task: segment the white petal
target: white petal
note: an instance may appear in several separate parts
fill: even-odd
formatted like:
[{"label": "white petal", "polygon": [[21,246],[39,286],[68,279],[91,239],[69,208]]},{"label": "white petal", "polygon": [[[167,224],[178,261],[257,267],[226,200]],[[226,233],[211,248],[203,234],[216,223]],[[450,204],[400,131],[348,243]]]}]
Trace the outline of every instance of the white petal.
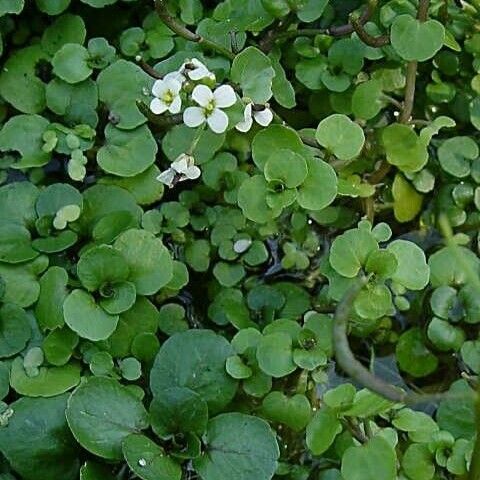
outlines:
[{"label": "white petal", "polygon": [[153,113],[158,115],[163,113],[168,109],[168,105],[160,99],[159,98],[155,98],[151,101],[150,105],[150,109]]},{"label": "white petal", "polygon": [[166,84],[168,88],[172,93],[177,94],[179,93],[182,87],[181,83],[176,79],[171,78],[171,79],[165,81]]},{"label": "white petal", "polygon": [[252,126],[253,122],[253,121],[252,117],[249,118],[236,124],[235,128],[239,131],[242,132],[248,132]]},{"label": "white petal", "polygon": [[252,126],[253,122],[252,113],[252,104],[250,103],[245,106],[244,113],[244,120],[237,123],[235,127],[238,131],[245,132],[249,131]]},{"label": "white petal", "polygon": [[224,108],[234,105],[237,99],[234,89],[229,85],[222,85],[216,89],[213,93],[215,99],[215,103],[217,107]]},{"label": "white petal", "polygon": [[211,73],[205,65],[197,59],[193,58],[190,62],[195,68],[187,71],[188,76],[193,80],[200,80],[211,75]]},{"label": "white petal", "polygon": [[194,89],[192,93],[192,99],[199,105],[204,107],[208,105],[214,97],[211,90],[208,86],[204,85],[197,85]]},{"label": "white petal", "polygon": [[183,174],[187,172],[189,167],[188,156],[184,154],[183,154],[177,158],[171,165],[171,168],[178,173],[179,173]]},{"label": "white petal", "polygon": [[157,176],[157,180],[166,185],[170,187],[171,187],[176,174],[174,170],[171,168],[168,169],[162,172]]},{"label": "white petal", "polygon": [[188,179],[196,179],[201,176],[201,171],[199,167],[195,166],[190,166],[185,174]]},{"label": "white petal", "polygon": [[181,108],[181,103],[182,105],[181,99],[179,95],[176,95],[169,107],[169,111],[173,114],[176,114],[180,112]]},{"label": "white petal", "polygon": [[212,131],[217,134],[222,133],[227,129],[228,123],[228,118],[227,114],[220,109],[216,108],[207,118],[207,122]]},{"label": "white petal", "polygon": [[181,84],[183,84],[184,83],[186,79],[184,75],[180,72],[182,71],[175,71],[169,73],[164,76],[164,80],[167,81],[171,80],[175,80]]},{"label": "white petal", "polygon": [[205,122],[205,117],[204,110],[199,107],[189,107],[184,110],[183,116],[183,120],[185,124],[189,127],[194,128],[200,125]]},{"label": "white petal", "polygon": [[198,69],[198,68],[207,69],[207,67],[197,58],[192,58],[189,63],[191,63],[194,67]]},{"label": "white petal", "polygon": [[161,97],[168,89],[168,88],[165,81],[161,79],[155,81],[152,87],[152,93],[157,97]]},{"label": "white petal", "polygon": [[273,119],[273,115],[272,111],[268,108],[263,109],[265,110],[259,111],[255,111],[253,114],[255,121],[262,126],[266,127],[267,126],[271,123]]}]

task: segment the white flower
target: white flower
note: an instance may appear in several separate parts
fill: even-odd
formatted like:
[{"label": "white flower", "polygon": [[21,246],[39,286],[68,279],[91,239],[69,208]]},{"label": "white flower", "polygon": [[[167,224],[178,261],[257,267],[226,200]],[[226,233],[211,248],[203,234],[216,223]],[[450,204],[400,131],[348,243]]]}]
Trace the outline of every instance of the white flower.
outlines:
[{"label": "white flower", "polygon": [[194,81],[201,80],[206,78],[212,80],[214,83],[216,79],[214,73],[209,71],[207,67],[201,62],[198,59],[195,58],[191,59],[187,59],[181,66],[178,70],[171,72],[167,73],[163,78],[164,81],[174,80],[178,82],[183,85],[187,79],[187,77]]},{"label": "white flower", "polygon": [[192,58],[191,60],[187,60],[182,66],[180,70],[183,74],[185,71],[190,79],[196,81],[201,80],[205,78],[209,78],[210,79],[215,80],[215,76],[214,73],[210,72],[206,66],[196,58]]},{"label": "white flower", "polygon": [[181,108],[181,104],[180,91],[183,85],[177,80],[172,77],[156,80],[152,88],[152,92],[155,98],[150,102],[150,110],[155,114],[161,114],[168,110],[170,113],[175,114],[180,112]]},{"label": "white flower", "polygon": [[157,180],[166,185],[170,188],[174,187],[176,183],[187,180],[198,178],[201,174],[200,168],[194,165],[194,157],[184,153],[178,156],[168,169],[162,172],[158,175]]},{"label": "white flower", "polygon": [[253,119],[260,125],[266,127],[272,122],[273,118],[273,112],[266,106],[263,110],[258,110],[254,109],[254,105],[252,103],[248,103],[245,107],[244,114],[244,120],[238,123],[235,127],[238,131],[245,132],[249,131],[253,124]]},{"label": "white flower", "polygon": [[227,129],[228,123],[228,115],[220,109],[229,107],[235,104],[236,100],[236,96],[232,87],[228,85],[223,85],[219,87],[213,92],[210,88],[205,85],[197,85],[192,92],[192,98],[200,107],[189,107],[185,109],[183,116],[183,120],[186,125],[190,127],[197,127],[206,121],[211,130],[216,133],[222,133]]}]

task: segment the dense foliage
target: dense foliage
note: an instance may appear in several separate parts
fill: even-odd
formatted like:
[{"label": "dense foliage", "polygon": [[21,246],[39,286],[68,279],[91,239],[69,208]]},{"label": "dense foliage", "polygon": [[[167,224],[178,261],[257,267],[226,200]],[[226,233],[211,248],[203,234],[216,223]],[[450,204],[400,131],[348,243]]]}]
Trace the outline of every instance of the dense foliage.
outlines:
[{"label": "dense foliage", "polygon": [[480,403],[475,394],[480,369],[480,268],[478,230],[480,226],[480,1],[437,0],[95,0],[0,0],[1,56],[0,97],[0,480],[55,480],[194,480],[373,480],[480,479]]}]

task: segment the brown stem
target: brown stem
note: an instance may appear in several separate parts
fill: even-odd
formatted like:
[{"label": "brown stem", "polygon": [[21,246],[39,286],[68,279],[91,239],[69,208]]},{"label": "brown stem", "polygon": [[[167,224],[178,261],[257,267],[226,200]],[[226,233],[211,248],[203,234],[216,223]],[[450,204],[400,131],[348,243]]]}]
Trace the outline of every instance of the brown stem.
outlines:
[{"label": "brown stem", "polygon": [[350,17],[350,22],[354,30],[358,36],[366,45],[377,48],[390,44],[390,39],[389,35],[383,35],[375,37],[369,34],[365,29],[358,16],[352,14]]},{"label": "brown stem", "polygon": [[360,428],[358,424],[356,424],[353,420],[349,418],[346,418],[341,421],[344,427],[346,427],[355,439],[357,439],[360,443],[364,444],[368,442],[369,439],[365,434]]},{"label": "brown stem", "polygon": [[[357,360],[350,348],[347,334],[348,322],[352,313],[355,300],[362,289],[368,281],[367,276],[358,280],[347,292],[339,303],[336,310],[334,317],[333,335],[335,354],[338,365],[355,381],[371,391],[395,403],[414,404],[423,403],[431,401],[439,401],[446,398],[459,398],[459,395],[446,393],[430,394],[421,394],[406,392],[392,385],[385,382],[374,375]],[[460,396],[464,398],[465,394]]]},{"label": "brown stem", "polygon": [[417,61],[412,61],[407,64],[406,81],[403,107],[401,113],[399,117],[399,123],[407,124],[412,114],[414,103],[416,84],[416,78],[418,63]]},{"label": "brown stem", "polygon": [[[416,85],[416,77],[418,65],[418,61],[412,61],[407,64],[405,94],[405,98],[401,114],[399,118],[399,122],[404,124],[408,122],[411,116],[413,110]],[[422,22],[426,21],[428,17],[428,12],[430,0],[420,0],[417,13],[417,19]]]},{"label": "brown stem", "polygon": [[163,75],[158,72],[150,65],[146,62],[140,57],[141,58],[136,58],[136,61],[142,70],[153,78],[158,79],[162,79]]},{"label": "brown stem", "polygon": [[183,118],[182,114],[165,115],[163,116],[156,115],[143,103],[137,100],[137,105],[142,114],[147,117],[148,121],[155,125],[159,127],[164,128],[179,124],[183,122]]},{"label": "brown stem", "polygon": [[[369,21],[373,14],[377,6],[378,0],[368,0],[366,8],[362,14],[359,19],[359,23],[363,26]],[[329,34],[333,36],[343,36],[348,35],[354,32],[353,24],[349,23],[347,24],[335,27],[331,27],[328,31]]]},{"label": "brown stem", "polygon": [[[348,35],[354,32],[355,29],[351,22],[343,25],[331,27],[327,29],[301,29],[284,31],[282,30],[267,37],[266,41],[261,46],[263,51],[268,52],[278,40],[285,40],[302,36],[315,36],[321,34],[330,35],[334,37],[339,37]],[[368,0],[366,8],[357,20],[358,28],[362,28],[371,18],[377,6],[378,0]]]},{"label": "brown stem", "polygon": [[161,20],[174,32],[185,39],[202,45],[209,49],[214,51],[232,60],[235,58],[235,54],[223,46],[205,38],[198,34],[192,32],[171,15],[168,11],[165,0],[155,0],[155,9]]}]

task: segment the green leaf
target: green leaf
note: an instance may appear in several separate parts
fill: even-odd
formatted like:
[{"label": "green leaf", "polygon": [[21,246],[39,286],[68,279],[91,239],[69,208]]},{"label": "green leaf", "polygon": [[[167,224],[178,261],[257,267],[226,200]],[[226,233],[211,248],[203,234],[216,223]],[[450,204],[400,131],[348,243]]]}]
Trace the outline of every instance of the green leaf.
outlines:
[{"label": "green leaf", "polygon": [[67,395],[60,395],[49,399],[24,397],[12,403],[9,408],[14,412],[9,419],[8,424],[0,428],[0,451],[7,459],[14,470],[26,480],[74,480],[78,478],[78,472],[80,465],[78,458],[78,448],[68,428],[65,418],[65,411],[67,400]]},{"label": "green leaf", "polygon": [[173,273],[173,264],[172,259],[168,251],[161,241],[152,234],[144,230],[130,229],[120,235],[115,242],[114,247],[122,253],[130,270],[129,279],[135,286],[138,293],[142,295],[152,295],[167,284],[171,280]]},{"label": "green leaf", "polygon": [[379,80],[369,80],[357,86],[352,97],[352,110],[356,117],[369,120],[375,117],[381,110],[384,104],[382,100],[382,82]]},{"label": "green leaf", "polygon": [[402,462],[402,468],[411,480],[430,480],[434,477],[435,471],[435,467],[434,458],[427,445],[421,444],[411,444],[406,450]]},{"label": "green leaf", "polygon": [[255,176],[247,178],[241,185],[238,192],[238,204],[247,218],[258,223],[265,223],[279,215],[281,211],[281,207],[271,208],[267,203],[266,199],[268,191],[268,185],[263,176],[261,175],[255,175]]},{"label": "green leaf", "polygon": [[300,3],[300,8],[296,12],[299,19],[303,22],[312,22],[316,20],[321,17],[325,10],[330,0],[306,0],[301,2]]},{"label": "green leaf", "polygon": [[252,143],[252,153],[253,159],[257,167],[262,170],[264,169],[266,163],[272,154],[272,144],[275,144],[275,149],[284,149],[289,150],[302,156],[305,154],[305,148],[297,132],[290,128],[280,125],[271,125],[256,134]]},{"label": "green leaf", "polygon": [[89,53],[86,48],[78,44],[73,43],[69,43],[64,45],[61,49],[56,52],[52,60],[53,71],[55,75],[68,83],[73,84],[78,83],[86,79],[91,75],[93,71],[88,62],[89,60]]},{"label": "green leaf", "polygon": [[3,0],[2,4],[0,7],[0,16],[3,16],[7,14],[16,14],[16,15],[20,14],[24,7],[24,0]]},{"label": "green leaf", "polygon": [[84,21],[80,16],[68,13],[59,17],[50,25],[44,30],[41,40],[41,45],[43,50],[52,56],[66,44],[83,44],[86,37],[86,29]]},{"label": "green leaf", "polygon": [[[237,387],[237,382],[227,375],[225,368],[225,363],[228,357],[234,354],[232,347],[224,338],[208,330],[190,330],[173,335],[163,344],[156,358],[150,374],[150,386],[154,396],[159,395],[165,388],[180,387],[187,387],[200,395],[207,403],[211,413],[217,412],[225,407],[234,397]],[[195,351],[195,355],[190,354]]]},{"label": "green leaf", "polygon": [[38,9],[43,12],[49,15],[57,15],[61,13],[66,9],[67,9],[70,3],[70,0],[36,0],[36,4]]},{"label": "green leaf", "polygon": [[134,433],[126,437],[122,443],[122,450],[127,463],[132,471],[140,478],[144,480],[180,480],[182,473],[180,465],[166,455],[164,450],[147,437],[143,435]]},{"label": "green leaf", "polygon": [[343,456],[341,469],[342,475],[345,480],[370,480],[373,478],[381,478],[385,480],[396,480],[396,453],[392,446],[383,438],[379,436],[375,436],[362,446],[354,446],[347,449]]},{"label": "green leaf", "polygon": [[311,421],[308,425],[306,431],[306,442],[309,449],[314,455],[320,455],[326,451],[333,443],[336,437],[343,429],[341,424],[334,410],[327,407],[323,407],[317,411]]},{"label": "green leaf", "polygon": [[105,285],[101,293],[104,298],[101,299],[99,303],[102,308],[108,313],[113,314],[118,314],[129,310],[135,302],[136,298],[136,289],[134,284],[130,282],[116,282],[118,283]]},{"label": "green leaf", "polygon": [[460,328],[452,325],[448,322],[434,317],[428,326],[427,335],[429,339],[436,348],[441,351],[447,351],[451,350],[456,351],[460,349],[465,341],[466,340],[464,331]]},{"label": "green leaf", "polygon": [[287,333],[279,332],[275,332],[263,336],[258,343],[256,355],[261,370],[268,375],[277,378],[281,378],[295,371],[297,367],[293,361],[292,341],[291,337]]},{"label": "green leaf", "polygon": [[429,20],[422,22],[409,15],[401,15],[395,18],[391,28],[391,43],[396,52],[405,60],[410,61],[425,61],[431,58],[442,48],[445,35],[445,30],[442,24],[436,20]]},{"label": "green leaf", "polygon": [[272,81],[275,73],[270,60],[267,56],[255,47],[248,47],[236,56],[231,66],[231,79],[241,86],[244,95],[252,100],[253,102],[263,104],[271,98],[272,94]]},{"label": "green leaf", "polygon": [[216,417],[209,422],[206,438],[207,453],[194,460],[194,468],[204,480],[224,480],[227,476],[232,480],[246,480],[252,477],[253,471],[256,480],[270,480],[273,476],[277,467],[277,462],[279,455],[279,450],[274,434],[266,422],[259,418],[239,413],[226,413]]},{"label": "green leaf", "polygon": [[6,102],[10,103],[15,108],[23,113],[33,114],[42,112],[45,107],[45,85],[36,75],[36,66],[39,62],[48,60],[48,57],[39,45],[34,45],[18,50],[9,57],[4,65],[0,77],[0,94]]},{"label": "green leaf", "polygon": [[14,265],[0,264],[0,277],[3,281],[5,290],[4,291],[2,301],[5,303],[13,303],[24,308],[31,306],[39,297],[40,287],[36,277],[48,267],[48,259],[44,256],[40,256],[30,262]]},{"label": "green leaf", "polygon": [[353,229],[347,231],[335,239],[332,244],[329,260],[331,266],[340,274],[346,277],[351,278],[355,277],[359,271],[361,267],[365,265],[370,254],[374,251],[378,249],[378,244],[374,236],[368,231],[364,229]]},{"label": "green leaf", "polygon": [[[181,154],[187,152],[190,148],[197,131],[184,125],[176,125],[169,130],[163,138],[162,143],[162,149],[169,160],[173,161]],[[217,151],[221,149],[225,141],[225,134],[215,134],[209,129],[204,129],[200,134],[198,142],[193,150],[192,154],[195,160],[195,164],[200,165],[212,159],[215,155]]]},{"label": "green leaf", "polygon": [[452,397],[443,399],[440,403],[436,416],[440,429],[448,431],[456,438],[463,438],[470,439],[475,435],[476,429],[473,392],[466,380],[461,379],[454,382],[448,391],[452,394]]},{"label": "green leaf", "polygon": [[224,262],[218,262],[215,266],[213,270],[213,274],[220,284],[226,287],[232,287],[239,283],[245,276],[246,274],[245,270],[243,266],[238,264],[231,264]]},{"label": "green leaf", "polygon": [[52,331],[45,339],[42,346],[45,355],[45,359],[51,364],[57,366],[65,365],[70,359],[76,346],[78,345],[79,340],[77,335],[65,326],[64,328],[58,328]]},{"label": "green leaf", "polygon": [[12,387],[18,394],[33,397],[52,397],[63,393],[75,387],[80,381],[80,366],[76,363],[69,364],[61,366],[45,367],[39,367],[37,375],[33,376],[29,376],[29,371],[24,366],[24,361],[18,356],[12,363],[10,375],[10,383]]},{"label": "green leaf", "polygon": [[333,114],[321,121],[318,126],[315,135],[317,142],[341,160],[349,160],[359,155],[364,145],[365,139],[362,128],[357,124],[349,119],[346,115],[340,114]]},{"label": "green leaf", "polygon": [[396,346],[397,362],[402,370],[417,378],[420,378],[428,375],[436,370],[438,365],[438,358],[425,346],[421,330],[415,327],[407,331],[401,335]]},{"label": "green leaf", "polygon": [[406,180],[404,176],[399,173],[395,177],[392,186],[392,194],[394,201],[394,214],[397,221],[402,222],[408,222],[412,220],[420,213],[424,197]]},{"label": "green leaf", "polygon": [[133,130],[123,131],[111,125],[107,125],[105,132],[105,143],[98,152],[97,157],[97,161],[99,165],[105,172],[124,177],[132,177],[143,172],[154,163],[157,150],[157,145],[148,127],[143,125]]},{"label": "green leaf", "polygon": [[458,253],[462,255],[475,271],[479,271],[480,267],[480,261],[474,252],[464,247],[458,246],[454,247],[445,247],[439,250],[429,257],[428,263],[431,272],[430,281],[433,287],[437,287],[443,285],[449,285],[456,286],[461,285],[467,282],[468,275],[463,265],[458,262],[456,254],[454,250],[456,248]]},{"label": "green leaf", "polygon": [[298,432],[304,429],[309,422],[312,415],[311,405],[306,396],[301,394],[297,394],[289,398],[281,392],[275,391],[270,393],[263,399],[262,406],[262,415],[270,421],[278,422],[286,425],[293,430]]},{"label": "green leaf", "polygon": [[315,157],[307,157],[307,161],[308,173],[305,180],[298,190],[297,202],[303,208],[314,211],[322,210],[333,202],[337,194],[337,177],[333,168],[325,162]]},{"label": "green leaf", "polygon": [[66,324],[81,337],[94,341],[105,340],[113,333],[117,326],[118,320],[118,315],[110,315],[97,305],[93,296],[82,290],[78,289],[70,293],[66,298],[63,304],[63,311]]},{"label": "green leaf", "polygon": [[190,432],[200,436],[206,431],[208,419],[208,407],[206,401],[197,393],[189,388],[179,387],[173,387],[157,392],[150,406],[150,419],[153,431],[161,438],[167,438],[171,435],[181,433],[186,434]]},{"label": "green leaf", "polygon": [[69,398],[66,413],[67,422],[76,440],[87,450],[95,455],[108,459],[118,460],[122,459],[122,442],[128,435],[138,432],[148,427],[147,413],[140,400],[136,397],[125,387],[121,385],[115,380],[103,377],[90,377],[79,386]]},{"label": "green leaf", "polygon": [[410,290],[422,290],[428,284],[430,272],[430,269],[426,262],[425,254],[422,249],[412,242],[404,240],[395,240],[388,245],[387,250],[394,254],[397,260],[397,268],[391,278],[395,282]]},{"label": "green leaf", "polygon": [[439,431],[439,428],[435,421],[427,413],[412,410],[408,408],[404,408],[398,412],[392,422],[392,423],[397,429],[408,432],[410,440],[418,442],[426,442],[430,441],[434,433]]},{"label": "green leaf", "polygon": [[97,81],[100,101],[104,102],[109,110],[110,118],[114,118],[116,127],[122,129],[133,129],[145,123],[146,119],[137,106],[137,101],[147,103],[148,97],[143,91],[150,92],[153,81],[141,68],[130,62],[123,60],[119,60],[100,72]]},{"label": "green leaf", "polygon": [[129,276],[129,268],[122,254],[110,246],[102,245],[91,248],[85,253],[81,255],[77,265],[77,275],[84,287],[90,291],[96,291],[103,287],[127,280]]},{"label": "green leaf", "polygon": [[479,148],[474,140],[471,137],[461,136],[450,138],[444,141],[438,149],[438,157],[440,164],[445,171],[455,177],[462,178],[467,176],[470,174],[471,164],[472,161],[478,158],[479,154]]},{"label": "green leaf", "polygon": [[14,304],[5,303],[0,308],[0,358],[10,357],[23,350],[31,336],[30,322],[26,313],[23,309]]},{"label": "green leaf", "polygon": [[293,188],[297,187],[303,183],[308,173],[307,164],[304,158],[291,150],[284,149],[280,149],[270,156],[265,164],[264,173],[266,180],[270,182],[274,181],[279,182],[289,188]]},{"label": "green leaf", "polygon": [[412,128],[406,125],[396,123],[388,126],[384,129],[382,137],[383,142],[386,152],[387,159],[389,163],[396,166],[401,170],[407,172],[416,172],[422,169],[425,165],[428,159],[428,154],[426,146],[419,138]]},{"label": "green leaf", "polygon": [[239,380],[251,377],[252,375],[252,369],[245,364],[240,356],[234,355],[228,358],[226,362],[226,370],[229,375],[233,378]]},{"label": "green leaf", "polygon": [[43,151],[42,147],[44,143],[43,136],[49,125],[49,121],[38,115],[17,115],[7,121],[0,132],[0,150],[4,152],[15,151],[20,154],[20,160],[12,166],[15,168],[40,167],[48,163],[52,154]]}]

